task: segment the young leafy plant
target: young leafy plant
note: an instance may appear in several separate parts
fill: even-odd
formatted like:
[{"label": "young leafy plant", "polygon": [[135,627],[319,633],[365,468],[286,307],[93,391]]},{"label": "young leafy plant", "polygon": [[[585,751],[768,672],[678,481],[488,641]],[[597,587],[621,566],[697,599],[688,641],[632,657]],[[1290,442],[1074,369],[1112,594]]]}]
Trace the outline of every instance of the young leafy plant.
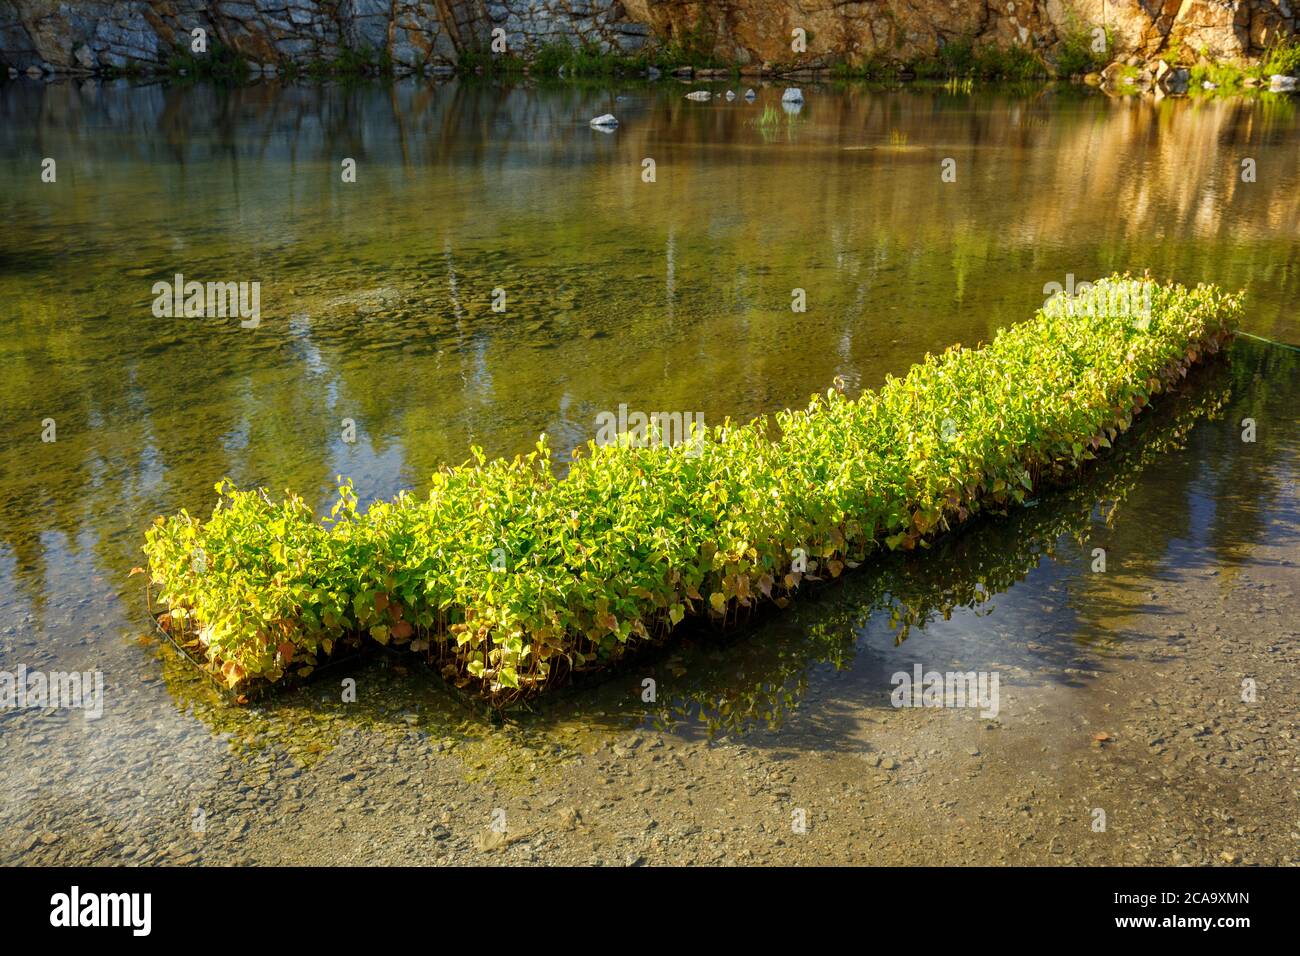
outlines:
[{"label": "young leafy plant", "polygon": [[417,652],[458,685],[475,688],[500,704],[538,691],[564,674],[605,667],[639,645],[664,639],[688,616],[726,622],[762,601],[784,604],[807,582],[837,577],[882,549],[913,549],[978,513],[1021,505],[1045,481],[1062,481],[1103,451],[1157,395],[1226,343],[1240,313],[1240,299],[1212,287],[1150,286],[1141,314],[1114,305],[1131,300],[1136,281],[1116,276],[1098,282],[1086,300],[1056,299],[1030,320],[1002,330],[983,348],[952,347],[854,399],[834,387],[802,408],[741,424],[726,421],[675,447],[632,441],[586,447],[559,478],[544,435],[529,454],[490,461],[475,447],[471,462],[437,472],[425,497],[405,493],[360,512],[350,483],[343,483],[330,515],[319,521],[302,499],[217,483],[218,502],[206,522],[184,513],[156,519],[143,546],[168,630],[179,642],[196,646],[230,688],[309,672],[346,640],[364,639]]}]

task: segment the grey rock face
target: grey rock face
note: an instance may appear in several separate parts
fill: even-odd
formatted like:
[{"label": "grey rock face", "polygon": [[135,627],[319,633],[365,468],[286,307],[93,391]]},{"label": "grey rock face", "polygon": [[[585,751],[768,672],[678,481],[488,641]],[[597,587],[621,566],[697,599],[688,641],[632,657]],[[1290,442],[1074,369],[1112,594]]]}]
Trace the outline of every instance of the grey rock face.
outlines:
[{"label": "grey rock face", "polygon": [[510,53],[527,56],[549,44],[589,45],[604,52],[636,52],[649,42],[650,26],[628,20],[624,4],[609,0],[453,0],[443,3],[418,0],[130,0],[119,2],[56,3],[49,0],[0,0],[0,64],[22,69],[36,67],[51,71],[90,71],[163,68],[176,52],[190,53],[191,30],[205,29],[210,50],[219,42],[256,66],[330,60],[347,50],[367,53],[376,61],[385,54],[399,71],[429,71],[454,64],[462,51],[487,48],[495,27],[505,28]]}]

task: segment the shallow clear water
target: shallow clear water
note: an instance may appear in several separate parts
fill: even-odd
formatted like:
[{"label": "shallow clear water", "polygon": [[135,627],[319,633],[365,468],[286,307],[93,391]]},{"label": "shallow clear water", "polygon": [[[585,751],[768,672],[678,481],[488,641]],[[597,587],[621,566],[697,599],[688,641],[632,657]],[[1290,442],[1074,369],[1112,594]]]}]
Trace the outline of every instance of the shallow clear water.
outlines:
[{"label": "shallow clear water", "polygon": [[[491,725],[426,676],[375,663],[363,672],[376,692],[341,710],[317,684],[252,712],[228,712],[151,637],[138,576],[142,532],[155,514],[210,509],[217,478],[326,497],[337,474],[352,478],[364,500],[422,487],[440,463],[464,461],[473,443],[496,455],[528,450],[542,431],[562,450],[593,438],[597,413],[618,408],[702,412],[710,424],[798,404],[840,375],[856,391],[954,342],[977,343],[1041,305],[1046,284],[1122,270],[1248,290],[1245,331],[1300,343],[1300,116],[1292,100],[1121,101],[1077,91],[812,90],[798,115],[780,111],[780,89],[760,89],[757,103],[688,103],[681,87],[546,88],[400,83],[387,87],[0,85],[0,370],[0,669],[102,669],[106,682],[105,718],[88,734],[79,716],[0,713],[0,747],[25,768],[0,806],[0,824],[21,829],[72,792],[91,816],[151,817],[179,791],[218,791],[234,754],[272,738],[296,759],[330,749],[341,734],[418,724],[433,735],[491,736]],[[1297,360],[1287,351],[1244,341],[1193,397],[1221,396],[1216,418],[1201,414],[1180,442],[1177,410],[1168,411],[1161,455],[1113,463],[1086,486],[913,559],[883,562],[785,615],[764,618],[723,651],[694,638],[597,687],[567,690],[522,724],[545,749],[640,725],[749,734],[801,711],[805,747],[836,749],[869,711],[887,705],[889,673],[925,658],[1004,668],[1008,680],[1065,682],[1080,647],[1124,648],[1125,634],[1159,613],[1131,599],[1150,579],[1251,564],[1263,543],[1296,555]],[[261,283],[261,326],[246,330],[237,319],[154,318],[152,284],[180,272],[188,279]],[[900,644],[891,606],[940,618]],[[1117,574],[1088,573],[1094,541],[1120,554]],[[656,707],[639,700],[642,669],[665,687]],[[1100,516],[1121,485],[1128,500],[1111,529]],[[587,120],[610,111],[622,121],[613,135],[590,129]],[[1243,445],[1236,421],[1257,418],[1259,442]],[[56,159],[57,183],[41,183],[42,158]],[[356,183],[341,182],[343,159],[356,159]],[[1290,590],[1276,604],[1293,620],[1297,600]],[[793,289],[806,290],[807,312],[791,311]],[[1242,159],[1255,160],[1256,182],[1241,181]],[[941,181],[943,160],[956,160],[956,182]],[[356,422],[356,443],[342,440],[344,418]],[[491,310],[494,289],[505,290],[505,313]]]}]

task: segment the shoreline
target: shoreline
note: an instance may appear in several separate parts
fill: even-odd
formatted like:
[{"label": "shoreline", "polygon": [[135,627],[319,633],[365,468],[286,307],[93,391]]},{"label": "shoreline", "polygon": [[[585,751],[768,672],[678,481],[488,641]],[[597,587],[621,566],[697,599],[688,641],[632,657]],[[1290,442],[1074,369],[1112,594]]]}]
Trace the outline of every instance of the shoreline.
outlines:
[{"label": "shoreline", "polygon": [[162,86],[184,88],[200,86],[229,89],[332,87],[365,88],[420,82],[432,88],[465,84],[550,89],[596,89],[635,86],[651,89],[673,86],[710,89],[739,81],[740,88],[779,89],[794,86],[817,89],[863,89],[874,92],[939,91],[957,95],[971,95],[982,92],[1026,92],[1068,91],[1086,95],[1098,94],[1114,100],[1137,98],[1148,101],[1229,99],[1290,101],[1300,95],[1300,89],[1274,89],[1267,85],[1234,85],[1210,88],[1193,87],[1177,92],[1167,92],[1155,86],[1118,86],[1091,81],[1091,77],[979,78],[959,75],[880,78],[820,73],[813,77],[780,74],[679,77],[636,75],[545,77],[530,73],[498,73],[314,74],[285,75],[274,73],[253,74],[239,81],[159,71],[148,73],[90,74],[57,73],[0,75],[0,90],[7,85],[34,84],[45,86],[93,83],[100,86],[124,83],[132,87]]}]

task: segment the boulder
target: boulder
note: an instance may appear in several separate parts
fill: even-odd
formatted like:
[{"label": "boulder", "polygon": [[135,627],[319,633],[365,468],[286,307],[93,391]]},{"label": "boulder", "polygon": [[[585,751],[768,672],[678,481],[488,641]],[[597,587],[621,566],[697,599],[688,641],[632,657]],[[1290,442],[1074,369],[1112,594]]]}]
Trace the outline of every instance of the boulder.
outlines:
[{"label": "boulder", "polygon": [[1100,77],[1103,84],[1110,86],[1114,86],[1118,84],[1120,76],[1124,69],[1124,64],[1118,61],[1115,61],[1106,66],[1101,72]]},{"label": "boulder", "polygon": [[1174,95],[1187,93],[1190,81],[1190,70],[1181,66],[1170,70],[1165,76],[1159,87],[1166,93]]},{"label": "boulder", "polygon": [[590,120],[590,126],[603,131],[611,131],[617,128],[619,124],[618,120],[611,114],[604,114]]},{"label": "boulder", "polygon": [[1275,74],[1270,77],[1270,83],[1269,90],[1272,92],[1295,92],[1300,91],[1300,78],[1282,74]]},{"label": "boulder", "polygon": [[782,95],[782,103],[801,103],[805,100],[801,89],[795,87],[791,87],[785,89]]}]

